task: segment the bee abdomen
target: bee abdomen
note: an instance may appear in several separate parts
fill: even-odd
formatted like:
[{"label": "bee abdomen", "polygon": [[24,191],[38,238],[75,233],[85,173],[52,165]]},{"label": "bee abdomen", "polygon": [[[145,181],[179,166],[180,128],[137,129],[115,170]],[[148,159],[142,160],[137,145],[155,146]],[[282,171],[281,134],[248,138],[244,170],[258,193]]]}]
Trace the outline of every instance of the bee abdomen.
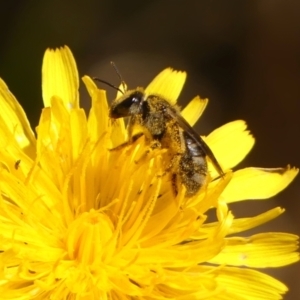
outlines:
[{"label": "bee abdomen", "polygon": [[185,135],[186,151],[182,156],[180,160],[180,175],[182,182],[186,188],[186,196],[192,196],[196,194],[204,184],[206,179],[207,171],[207,164],[206,160],[205,155],[202,150],[192,139]]},{"label": "bee abdomen", "polygon": [[201,157],[205,156],[202,150],[194,140],[190,138],[185,134],[184,133],[186,145],[187,149],[190,153],[192,156],[197,156]]}]

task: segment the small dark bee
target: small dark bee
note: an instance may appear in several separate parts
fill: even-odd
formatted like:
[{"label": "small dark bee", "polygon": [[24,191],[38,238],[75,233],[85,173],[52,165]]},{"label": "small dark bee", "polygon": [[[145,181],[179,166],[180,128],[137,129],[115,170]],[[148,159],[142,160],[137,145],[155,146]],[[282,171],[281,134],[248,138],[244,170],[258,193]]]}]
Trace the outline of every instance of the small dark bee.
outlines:
[{"label": "small dark bee", "polygon": [[165,99],[159,95],[152,94],[147,96],[142,88],[127,91],[124,93],[116,87],[102,80],[98,80],[118,89],[124,95],[113,101],[110,108],[110,117],[114,119],[126,117],[130,117],[128,124],[128,133],[129,139],[128,143],[132,142],[133,138],[132,134],[134,126],[139,126],[143,128],[143,133],[152,148],[166,148],[170,157],[170,166],[167,171],[170,171],[173,188],[176,195],[178,192],[178,180],[186,187],[186,196],[190,197],[196,194],[205,183],[207,175],[207,164],[206,157],[210,157],[209,158],[220,175],[224,175],[221,167],[209,147],[204,141],[181,115],[179,109],[176,105],[172,105]]}]

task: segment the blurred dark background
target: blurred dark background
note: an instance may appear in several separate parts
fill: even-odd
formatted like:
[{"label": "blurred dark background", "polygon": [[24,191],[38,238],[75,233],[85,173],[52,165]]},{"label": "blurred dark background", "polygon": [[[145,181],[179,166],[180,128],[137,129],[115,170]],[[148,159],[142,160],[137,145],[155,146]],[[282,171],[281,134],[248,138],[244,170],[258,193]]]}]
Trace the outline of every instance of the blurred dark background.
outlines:
[{"label": "blurred dark background", "polygon": [[[196,94],[211,99],[208,108],[198,125],[197,131],[204,135],[224,123],[238,119],[245,119],[256,138],[256,146],[241,166],[279,167],[289,164],[300,167],[300,2],[285,0],[222,0],[218,1],[166,0],[121,1],[115,0],[57,1],[11,1],[1,3],[0,18],[0,75],[23,106],[34,128],[37,124],[42,106],[41,91],[41,65],[45,48],[68,45],[76,58],[80,75],[97,76],[116,84],[120,83],[109,62],[115,61],[129,87],[144,86],[162,69],[169,66],[188,71],[188,79],[179,101],[183,105]],[[264,226],[260,230],[286,231],[300,234],[300,176],[286,191],[268,201],[259,201],[231,205],[236,216],[249,216],[280,205],[288,210],[284,215]],[[287,284],[291,290],[284,299],[299,299],[300,291],[299,279],[300,263],[269,272]],[[86,91],[82,89],[84,106],[88,108],[89,104]],[[112,99],[115,92],[109,91],[108,96]]]}]

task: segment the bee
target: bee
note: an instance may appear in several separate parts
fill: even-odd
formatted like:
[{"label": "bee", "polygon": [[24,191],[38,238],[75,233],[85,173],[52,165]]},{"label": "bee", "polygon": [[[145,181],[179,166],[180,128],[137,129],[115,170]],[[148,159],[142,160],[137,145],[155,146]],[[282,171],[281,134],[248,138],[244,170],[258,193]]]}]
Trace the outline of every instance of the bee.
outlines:
[{"label": "bee", "polygon": [[178,107],[173,105],[161,96],[156,94],[147,95],[143,88],[138,88],[124,92],[118,88],[102,80],[96,79],[107,84],[123,93],[121,97],[112,102],[110,108],[109,116],[114,119],[129,117],[128,125],[127,126],[129,139],[128,143],[132,142],[134,138],[132,134],[135,126],[141,127],[148,143],[151,148],[155,148],[168,149],[168,154],[170,157],[170,166],[167,171],[171,174],[171,180],[175,196],[178,192],[178,184],[182,183],[186,189],[186,197],[194,196],[201,188],[205,184],[207,176],[207,162],[206,157],[208,157],[220,175],[224,175],[223,171],[212,151],[204,141],[182,116]]}]

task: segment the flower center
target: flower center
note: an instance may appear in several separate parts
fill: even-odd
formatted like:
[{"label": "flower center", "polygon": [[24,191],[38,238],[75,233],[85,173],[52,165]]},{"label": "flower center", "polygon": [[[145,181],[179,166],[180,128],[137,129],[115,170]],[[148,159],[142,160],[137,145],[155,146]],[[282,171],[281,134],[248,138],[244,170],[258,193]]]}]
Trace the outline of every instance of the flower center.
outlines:
[{"label": "flower center", "polygon": [[105,214],[92,210],[84,213],[75,219],[73,223],[70,224],[67,235],[66,240],[66,245],[70,260],[71,259],[76,260],[80,263],[85,264],[89,264],[98,263],[102,261],[106,251],[108,243],[111,239],[113,234],[113,225],[110,220]]}]

